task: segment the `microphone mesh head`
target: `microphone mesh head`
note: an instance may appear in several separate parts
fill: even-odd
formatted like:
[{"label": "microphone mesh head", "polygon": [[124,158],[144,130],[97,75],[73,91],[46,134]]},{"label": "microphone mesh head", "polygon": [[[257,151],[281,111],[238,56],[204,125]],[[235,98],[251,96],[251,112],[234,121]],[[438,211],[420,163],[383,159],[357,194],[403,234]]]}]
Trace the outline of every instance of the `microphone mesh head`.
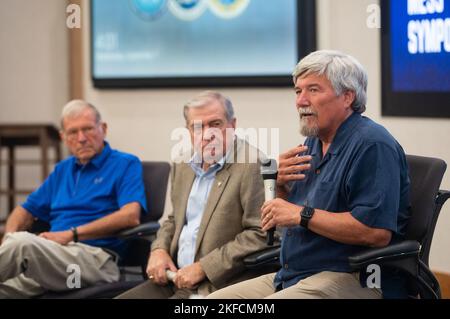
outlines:
[{"label": "microphone mesh head", "polygon": [[277,172],[277,161],[274,159],[267,159],[267,161],[266,162],[262,162],[262,164],[260,168],[261,172],[262,175],[271,174],[276,174]]}]

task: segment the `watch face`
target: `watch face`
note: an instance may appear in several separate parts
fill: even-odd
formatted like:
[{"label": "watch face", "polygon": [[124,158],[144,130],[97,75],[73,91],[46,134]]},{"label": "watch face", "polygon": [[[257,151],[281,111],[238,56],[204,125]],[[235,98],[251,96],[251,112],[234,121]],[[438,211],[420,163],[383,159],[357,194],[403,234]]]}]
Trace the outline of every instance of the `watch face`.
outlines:
[{"label": "watch face", "polygon": [[301,212],[301,214],[300,225],[305,228],[308,229],[308,224],[314,213],[314,209],[310,207],[306,206],[305,205]]},{"label": "watch face", "polygon": [[302,217],[309,218],[311,218],[314,212],[314,209],[310,207],[305,206],[302,212]]}]

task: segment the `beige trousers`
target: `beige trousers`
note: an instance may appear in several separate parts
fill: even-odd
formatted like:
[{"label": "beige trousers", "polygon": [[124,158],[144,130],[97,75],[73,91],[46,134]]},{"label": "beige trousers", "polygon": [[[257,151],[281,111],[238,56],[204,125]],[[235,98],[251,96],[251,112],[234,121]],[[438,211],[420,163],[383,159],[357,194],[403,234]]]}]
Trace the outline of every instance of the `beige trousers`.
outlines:
[{"label": "beige trousers", "polygon": [[342,273],[325,271],[301,280],[296,284],[290,287],[277,292],[274,288],[273,283],[275,273],[268,274],[227,287],[212,293],[206,298],[211,299],[257,299],[261,298],[270,299],[366,299],[378,299],[382,298],[381,290],[377,289],[361,288],[359,281],[358,273]]},{"label": "beige trousers", "polygon": [[65,291],[77,288],[76,275],[80,280],[81,288],[104,282],[113,282],[119,280],[119,269],[111,256],[100,248],[73,242],[66,245],[62,245],[27,232],[6,233],[4,243],[0,247],[0,298],[30,298],[44,293],[48,290],[55,291]]}]

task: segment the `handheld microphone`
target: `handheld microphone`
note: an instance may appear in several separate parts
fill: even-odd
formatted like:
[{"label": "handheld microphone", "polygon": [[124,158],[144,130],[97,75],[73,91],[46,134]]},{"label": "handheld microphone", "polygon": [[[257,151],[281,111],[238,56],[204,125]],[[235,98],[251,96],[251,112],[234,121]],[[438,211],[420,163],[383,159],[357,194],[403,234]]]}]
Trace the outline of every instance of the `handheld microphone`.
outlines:
[{"label": "handheld microphone", "polygon": [[168,280],[173,282],[175,278],[176,274],[177,273],[172,271],[168,269],[166,271],[166,275]]},{"label": "handheld microphone", "polygon": [[[265,202],[276,198],[276,183],[278,171],[277,170],[277,163],[275,159],[261,159],[261,174],[264,182],[265,196]],[[267,243],[270,247],[274,244],[274,240],[275,226],[267,231]]]}]

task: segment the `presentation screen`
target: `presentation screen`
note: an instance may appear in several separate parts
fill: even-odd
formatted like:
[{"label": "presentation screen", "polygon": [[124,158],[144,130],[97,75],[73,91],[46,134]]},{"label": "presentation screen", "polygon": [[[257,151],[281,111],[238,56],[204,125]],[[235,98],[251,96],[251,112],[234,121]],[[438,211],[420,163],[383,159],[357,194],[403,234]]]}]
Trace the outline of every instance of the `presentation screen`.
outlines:
[{"label": "presentation screen", "polygon": [[394,1],[382,0],[382,59],[383,115],[410,116],[450,117],[450,0],[410,0]]},{"label": "presentation screen", "polygon": [[292,85],[291,74],[298,60],[315,48],[315,9],[313,0],[286,0],[278,1],[256,0],[91,0],[91,39],[92,75],[95,87],[209,86],[274,85]]}]

